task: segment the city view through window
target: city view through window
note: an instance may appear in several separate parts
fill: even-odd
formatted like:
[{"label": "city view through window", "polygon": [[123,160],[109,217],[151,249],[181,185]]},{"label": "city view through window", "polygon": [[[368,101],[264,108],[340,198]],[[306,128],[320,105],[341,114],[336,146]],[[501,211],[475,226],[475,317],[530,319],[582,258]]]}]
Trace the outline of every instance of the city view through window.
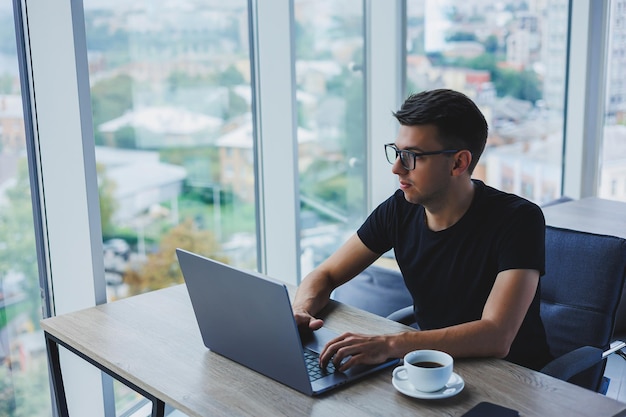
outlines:
[{"label": "city view through window", "polygon": [[[84,9],[104,253],[104,267],[109,301],[183,282],[173,248],[180,247],[244,268],[258,269],[257,203],[255,176],[249,10],[247,0],[123,1],[84,0]],[[409,0],[406,5],[406,94],[438,87],[460,90],[475,100],[489,122],[489,143],[474,176],[497,188],[513,192],[541,204],[561,196],[569,0],[513,0],[494,2],[475,0]],[[294,64],[299,178],[302,276],[329,255],[365,220],[367,206],[365,8],[361,0],[294,0]],[[12,1],[0,0],[0,417],[51,416],[45,347],[39,326],[41,306],[13,16]],[[603,156],[599,197],[626,200],[626,30],[626,0],[612,0],[610,10]],[[117,415],[122,415],[139,399],[134,392],[115,384]]]},{"label": "city view through window", "polygon": [[568,0],[483,2],[474,0],[407,1],[407,91],[412,92],[435,88],[449,88],[462,91],[475,101],[485,116],[489,125],[489,135],[486,149],[473,176],[497,188],[520,195],[539,204],[558,198],[561,192],[561,183],[568,19]]},{"label": "city view through window", "polygon": [[626,0],[612,0],[609,4],[609,24],[607,44],[607,66],[606,77],[605,116],[603,133],[601,175],[598,197],[626,201],[626,81],[623,76],[626,72]]},{"label": "city view through window", "polygon": [[42,311],[28,165],[26,149],[25,131],[20,82],[12,1],[0,0],[0,416],[15,417],[42,417],[51,415],[51,405],[47,361],[44,338],[39,323],[42,317]]},{"label": "city view through window", "polygon": [[84,6],[102,220],[106,277],[109,300],[183,282],[173,249],[180,247],[249,269],[256,269],[256,239],[254,173],[247,1],[219,2],[104,2],[85,0]]}]

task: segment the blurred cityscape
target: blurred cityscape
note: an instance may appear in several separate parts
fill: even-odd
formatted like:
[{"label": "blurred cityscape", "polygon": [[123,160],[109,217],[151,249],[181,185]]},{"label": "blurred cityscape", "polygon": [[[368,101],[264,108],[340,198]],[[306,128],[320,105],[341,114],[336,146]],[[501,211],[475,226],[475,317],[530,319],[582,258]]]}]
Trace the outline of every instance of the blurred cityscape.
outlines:
[{"label": "blurred cityscape", "polygon": [[[141,266],[165,255],[164,236],[191,218],[186,234],[209,231],[211,238],[198,234],[198,241],[215,243],[204,247],[209,254],[240,266],[256,269],[255,193],[248,1],[191,0],[138,2],[85,0],[85,20],[104,239],[103,252],[110,300],[153,288],[141,280],[151,272]],[[489,144],[474,175],[492,186],[518,194],[540,204],[560,197],[561,186],[569,0],[495,1],[412,0],[407,2],[406,93],[436,88],[459,89],[476,101],[490,124]],[[365,99],[362,69],[364,65],[363,13],[361,1],[294,1],[298,122],[297,136],[302,216],[302,274],[330,255],[365,217],[364,192],[354,192],[365,185],[365,175],[356,169],[365,141],[364,114],[354,114]],[[10,249],[8,216],[30,201],[25,163],[25,133],[13,33],[0,33],[0,313],[0,359],[12,369],[27,369],[34,352],[43,352],[42,341],[32,336],[38,314],[19,307],[27,300],[40,297],[36,271],[20,269]],[[600,196],[626,202],[626,0],[612,0],[609,32],[606,100]],[[0,9],[0,26],[14,25],[11,9]],[[22,234],[32,234],[32,218],[23,222]],[[34,263],[34,236],[28,238],[33,252],[23,264]],[[169,284],[154,276],[155,286]]]}]

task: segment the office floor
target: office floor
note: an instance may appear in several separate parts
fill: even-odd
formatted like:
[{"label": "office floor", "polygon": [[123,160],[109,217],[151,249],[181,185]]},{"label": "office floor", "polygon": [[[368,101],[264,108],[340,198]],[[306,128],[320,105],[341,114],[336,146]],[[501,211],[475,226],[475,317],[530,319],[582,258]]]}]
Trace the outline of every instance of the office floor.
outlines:
[{"label": "office floor", "polygon": [[610,383],[607,391],[606,396],[622,402],[626,402],[626,360],[616,355],[612,355],[607,358],[607,363],[604,375],[610,379]]}]

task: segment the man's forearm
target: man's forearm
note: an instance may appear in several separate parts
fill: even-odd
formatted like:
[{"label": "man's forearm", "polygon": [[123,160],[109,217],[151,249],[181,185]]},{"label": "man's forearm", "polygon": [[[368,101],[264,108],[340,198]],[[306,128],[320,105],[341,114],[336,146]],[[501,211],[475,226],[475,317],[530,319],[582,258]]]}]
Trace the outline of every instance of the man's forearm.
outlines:
[{"label": "man's forearm", "polygon": [[293,303],[293,308],[294,312],[305,312],[314,316],[328,304],[332,290],[334,289],[327,278],[320,272],[315,271],[306,276],[298,288]]},{"label": "man's forearm", "polygon": [[507,333],[500,330],[497,325],[485,320],[478,320],[441,329],[405,332],[397,335],[391,335],[390,350],[394,357],[401,357],[412,350],[423,349],[432,349],[444,351],[455,357],[495,357],[502,358],[507,355],[512,341]]}]

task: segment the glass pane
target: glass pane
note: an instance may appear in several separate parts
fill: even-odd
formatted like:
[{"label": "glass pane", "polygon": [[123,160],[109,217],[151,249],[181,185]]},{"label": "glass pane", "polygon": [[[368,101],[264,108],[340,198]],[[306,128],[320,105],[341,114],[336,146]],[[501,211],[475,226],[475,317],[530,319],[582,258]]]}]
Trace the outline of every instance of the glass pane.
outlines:
[{"label": "glass pane", "polygon": [[366,159],[364,69],[364,27],[363,4],[362,0],[347,0],[339,2],[329,0],[319,1],[295,0],[296,72],[298,115],[298,134],[302,232],[301,239],[302,258],[301,267],[303,276],[325,259],[355,231],[357,226],[364,220],[366,208]]},{"label": "glass pane", "polygon": [[568,18],[568,0],[553,0],[545,2],[510,1],[506,2],[471,2],[459,0],[407,0],[407,92],[418,92],[426,89],[449,88],[463,92],[475,101],[487,119],[490,128],[487,147],[474,173],[474,177],[502,190],[515,193],[540,204],[561,197],[563,136]]},{"label": "glass pane", "polygon": [[[207,2],[152,0],[125,2],[105,2],[97,0],[84,0],[84,6],[103,235],[105,271],[109,301],[183,282],[174,249],[180,247],[247,269],[257,269],[255,197],[247,1]],[[134,395],[116,386],[118,411],[133,403]]]},{"label": "glass pane", "polygon": [[611,0],[610,5],[610,16],[608,40],[606,100],[602,158],[599,197],[622,201],[626,201],[626,79],[624,75],[626,71],[626,0]]},{"label": "glass pane", "polygon": [[42,313],[32,209],[25,135],[16,46],[15,28],[13,18],[12,1],[0,0],[0,7],[0,416],[20,417],[33,416],[51,416],[50,392],[48,382],[47,361],[43,333],[39,325]]}]

